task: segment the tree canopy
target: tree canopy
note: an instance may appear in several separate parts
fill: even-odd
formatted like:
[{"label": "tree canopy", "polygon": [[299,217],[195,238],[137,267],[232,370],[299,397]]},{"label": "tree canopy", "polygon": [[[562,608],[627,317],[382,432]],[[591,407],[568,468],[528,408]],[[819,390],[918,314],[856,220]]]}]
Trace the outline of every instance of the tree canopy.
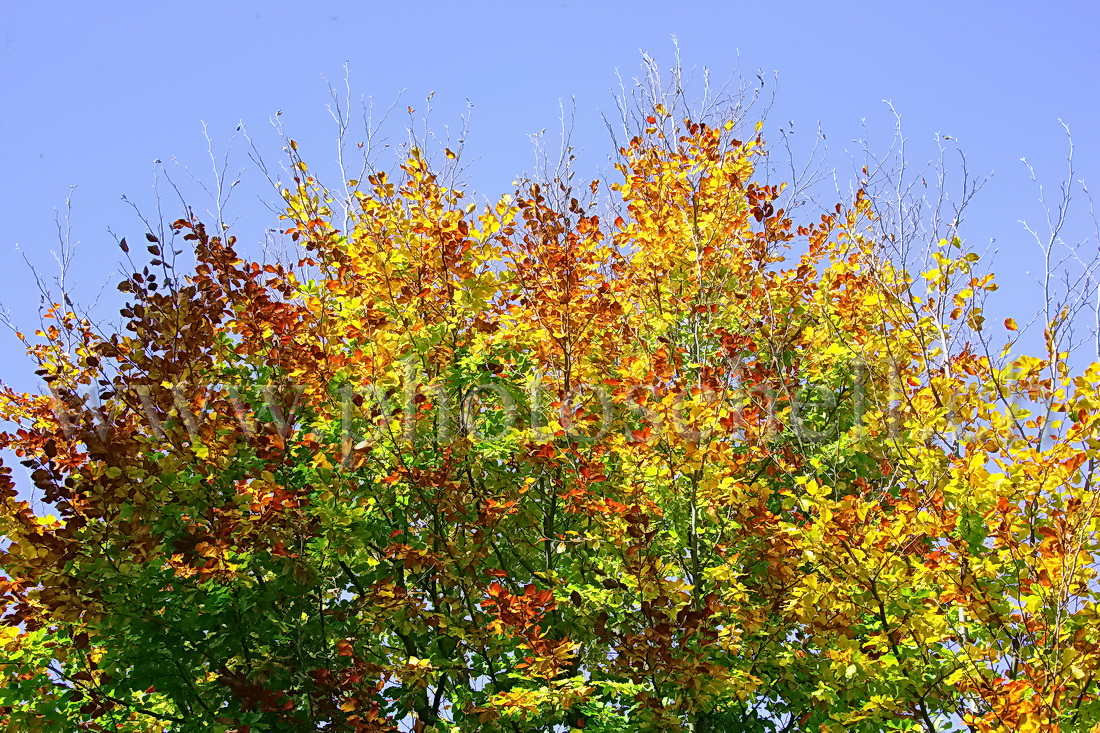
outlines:
[{"label": "tree canopy", "polygon": [[997,286],[956,235],[930,242],[930,268],[893,258],[877,228],[873,193],[804,218],[783,207],[783,187],[758,174],[766,147],[757,130],[684,120],[658,104],[617,156],[616,178],[581,186],[549,173],[488,204],[473,203],[452,181],[455,153],[410,147],[398,170],[349,181],[345,210],[288,144],[293,173],[280,226],[299,248],[279,261],[251,261],[221,228],[188,216],[147,237],[148,255],[118,287],[127,297],[120,328],[104,330],[63,303],[51,306],[37,335],[23,338],[46,386],[36,395],[3,388],[0,445],[21,461],[37,496],[11,467],[0,469],[0,682],[0,719],[13,731],[784,731],[1099,731],[1096,555],[1099,551],[1100,365],[1072,371],[1063,337],[1069,314],[1056,311],[1045,324],[1045,353],[1019,356],[1010,347],[1016,326],[985,323],[983,300]]}]

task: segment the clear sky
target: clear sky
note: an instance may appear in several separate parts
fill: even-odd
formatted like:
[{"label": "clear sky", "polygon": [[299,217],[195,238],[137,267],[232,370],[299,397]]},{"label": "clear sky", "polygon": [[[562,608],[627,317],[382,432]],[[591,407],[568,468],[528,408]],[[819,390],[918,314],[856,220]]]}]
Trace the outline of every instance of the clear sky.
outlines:
[{"label": "clear sky", "polygon": [[[960,139],[973,174],[995,173],[962,232],[982,248],[994,238],[1002,289],[996,309],[1031,312],[1039,297],[1023,272],[1038,265],[1037,249],[1017,220],[1041,218],[1036,191],[1019,159],[1026,156],[1046,184],[1056,185],[1067,149],[1059,118],[1074,131],[1078,175],[1100,183],[1100,4],[1093,1],[907,2],[632,2],[557,0],[538,2],[383,3],[353,2],[65,2],[8,0],[0,5],[0,136],[6,173],[0,179],[0,299],[18,322],[33,328],[38,298],[22,256],[50,275],[50,252],[58,246],[53,216],[74,184],[73,237],[80,242],[75,261],[79,300],[90,301],[106,279],[113,288],[120,255],[108,230],[139,240],[144,227],[122,196],[153,217],[153,161],[179,161],[207,183],[213,180],[201,123],[205,122],[219,154],[242,120],[267,158],[280,160],[279,144],[266,125],[276,111],[309,160],[331,159],[334,130],[324,107],[328,94],[321,75],[339,82],[345,61],[350,62],[353,92],[389,104],[403,89],[400,106],[420,107],[433,90],[433,128],[456,127],[468,99],[473,105],[467,154],[475,158],[470,181],[481,194],[506,193],[514,176],[532,166],[531,132],[558,126],[559,98],[577,100],[576,142],[594,173],[611,149],[599,110],[610,110],[617,69],[626,79],[638,73],[643,49],[666,67],[673,64],[675,35],[685,66],[708,66],[719,79],[731,73],[779,72],[776,104],[764,134],[794,121],[797,139],[809,144],[819,121],[830,144],[830,162],[847,179],[852,138],[862,136],[861,119],[874,144],[887,142],[893,121],[882,100],[891,100],[902,118],[917,164],[932,157],[936,132]],[[32,382],[13,378],[13,339],[0,334],[0,376],[25,388]],[[246,217],[237,235],[258,241],[271,221]],[[238,139],[235,169],[251,166]],[[247,196],[235,202],[244,214],[256,207]],[[1092,234],[1085,221],[1077,239]]]}]

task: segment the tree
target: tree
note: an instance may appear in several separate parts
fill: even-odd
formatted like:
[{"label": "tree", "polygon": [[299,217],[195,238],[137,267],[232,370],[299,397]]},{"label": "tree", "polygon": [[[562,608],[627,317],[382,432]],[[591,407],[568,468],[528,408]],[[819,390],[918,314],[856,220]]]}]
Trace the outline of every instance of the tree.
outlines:
[{"label": "tree", "polygon": [[[1067,310],[1049,318],[1043,356],[998,354],[982,315],[983,297],[997,287],[956,236],[932,243],[932,267],[916,274],[891,257],[868,193],[801,224],[782,204],[785,187],[760,181],[764,140],[733,125],[690,121],[658,102],[619,153],[616,181],[573,189],[568,176],[551,174],[483,207],[446,182],[458,163],[447,149],[438,169],[414,146],[396,174],[351,181],[344,211],[289,144],[295,180],[284,192],[286,231],[301,247],[294,259],[259,264],[193,216],[175,221],[169,237],[147,233],[149,258],[118,286],[129,297],[118,332],[101,332],[66,306],[54,305],[28,348],[47,390],[0,395],[1,445],[21,460],[51,513],[37,512],[4,467],[0,713],[9,730],[225,731],[637,731],[1085,730],[1100,724],[1096,564],[1100,495],[1094,487],[1100,438],[1100,365],[1073,374],[1064,345]],[[195,266],[174,264],[186,246]]]}]

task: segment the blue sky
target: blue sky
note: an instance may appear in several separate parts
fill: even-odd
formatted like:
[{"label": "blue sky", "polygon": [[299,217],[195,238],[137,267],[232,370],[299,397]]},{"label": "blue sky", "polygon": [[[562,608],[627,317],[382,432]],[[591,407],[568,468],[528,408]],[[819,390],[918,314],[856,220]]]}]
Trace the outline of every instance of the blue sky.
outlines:
[{"label": "blue sky", "polygon": [[[529,134],[558,127],[559,99],[575,98],[581,164],[595,173],[612,149],[599,112],[611,110],[617,70],[626,79],[639,73],[643,49],[666,67],[673,63],[675,35],[684,65],[710,68],[715,77],[778,71],[777,98],[764,135],[795,122],[796,142],[809,146],[819,122],[829,142],[830,163],[847,180],[853,139],[868,133],[873,145],[887,143],[893,124],[885,99],[901,114],[915,163],[932,158],[936,132],[959,139],[973,174],[996,173],[974,206],[962,233],[981,248],[994,238],[1001,289],[993,311],[1027,315],[1039,301],[1023,272],[1039,265],[1037,249],[1017,220],[1041,218],[1037,192],[1019,158],[1028,157],[1041,181],[1054,186],[1063,169],[1067,142],[1058,121],[1064,120],[1074,133],[1078,177],[1100,181],[1100,5],[1093,2],[894,2],[673,3],[592,1],[419,3],[286,2],[90,3],[11,0],[0,7],[0,136],[6,173],[0,179],[0,300],[18,322],[33,328],[38,298],[23,257],[49,276],[57,243],[54,217],[74,184],[72,232],[79,245],[75,259],[76,295],[88,303],[106,280],[111,293],[121,257],[108,230],[139,240],[144,227],[122,195],[148,216],[154,216],[153,162],[176,160],[209,184],[213,179],[201,122],[205,122],[218,154],[243,121],[268,160],[279,161],[279,143],[267,124],[276,112],[310,161],[331,160],[335,131],[325,109],[328,94],[322,75],[338,83],[350,61],[352,90],[386,105],[404,89],[399,108],[418,106],[434,90],[432,128],[456,127],[469,99],[473,106],[466,153],[473,159],[470,184],[482,194],[500,194],[534,161]],[[273,220],[257,217],[254,190],[234,200],[243,217],[236,233],[243,240],[258,240]],[[26,388],[32,383],[11,369],[21,361],[9,336],[0,333],[0,376]],[[1092,224],[1078,217],[1072,237],[1089,238]],[[238,139],[233,171],[251,166]]]}]

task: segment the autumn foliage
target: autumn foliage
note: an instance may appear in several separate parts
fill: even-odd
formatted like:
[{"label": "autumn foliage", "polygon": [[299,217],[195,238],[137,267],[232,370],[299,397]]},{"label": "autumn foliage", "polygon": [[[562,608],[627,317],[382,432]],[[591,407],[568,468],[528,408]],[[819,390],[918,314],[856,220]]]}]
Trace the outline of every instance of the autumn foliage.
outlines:
[{"label": "autumn foliage", "polygon": [[[104,333],[59,305],[27,346],[45,386],[40,394],[0,393],[1,445],[23,463],[0,474],[1,719],[11,731],[887,731],[1100,731],[1098,612],[1100,365],[1075,375],[1058,343],[1063,316],[1046,323],[1046,353],[1017,357],[982,315],[982,299],[997,286],[956,238],[934,245],[934,267],[914,273],[872,237],[867,194],[799,223],[781,205],[783,189],[754,174],[765,148],[757,134],[676,119],[659,107],[619,155],[616,180],[573,189],[561,179],[533,181],[485,206],[443,182],[454,163],[442,150],[439,170],[415,147],[397,171],[351,182],[353,206],[345,217],[290,145],[295,173],[282,226],[300,249],[283,263],[248,261],[233,240],[193,219],[177,220],[169,237],[148,236],[149,261],[118,286],[127,296],[122,329]],[[175,250],[193,254],[194,266],[172,266]]]}]

